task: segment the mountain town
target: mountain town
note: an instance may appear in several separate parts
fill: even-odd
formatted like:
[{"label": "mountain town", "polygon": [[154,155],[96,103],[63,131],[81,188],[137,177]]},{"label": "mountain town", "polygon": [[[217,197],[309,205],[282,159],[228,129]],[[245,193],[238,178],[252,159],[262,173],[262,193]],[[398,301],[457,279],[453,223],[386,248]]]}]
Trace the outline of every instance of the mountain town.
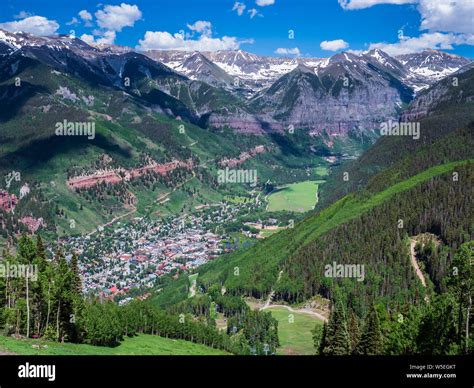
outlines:
[{"label": "mountain town", "polygon": [[[288,373],[296,382],[315,368],[317,384],[394,384],[460,385],[470,378],[468,365],[474,351],[474,235],[472,199],[474,180],[474,6],[471,0],[339,0],[309,1],[259,0],[180,2],[138,0],[132,3],[113,0],[95,5],[86,0],[68,4],[53,0],[6,0],[0,4],[0,357],[2,387],[55,380],[66,387],[78,373],[82,384],[123,385],[115,376],[176,376],[193,378],[192,385],[207,375],[219,382],[234,375],[255,382]],[[38,377],[35,368],[43,366],[45,375]],[[185,356],[220,356],[202,360]]]}]

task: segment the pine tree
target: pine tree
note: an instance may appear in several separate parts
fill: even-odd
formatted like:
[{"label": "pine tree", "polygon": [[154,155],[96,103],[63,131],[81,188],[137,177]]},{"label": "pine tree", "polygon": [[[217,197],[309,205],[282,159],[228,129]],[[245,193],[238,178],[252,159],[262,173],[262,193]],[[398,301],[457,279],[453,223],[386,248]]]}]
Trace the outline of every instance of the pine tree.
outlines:
[{"label": "pine tree", "polygon": [[364,355],[377,355],[382,353],[383,349],[383,339],[380,327],[380,324],[377,312],[374,304],[373,303],[370,309],[360,341],[356,349],[356,353]]},{"label": "pine tree", "polygon": [[321,354],[320,351],[321,346],[324,334],[325,327],[325,323],[323,326],[319,323],[317,323],[314,328],[315,329],[311,330],[314,347],[316,351],[316,354]]},{"label": "pine tree", "polygon": [[79,295],[83,294],[82,293],[82,284],[79,271],[78,260],[76,253],[74,252],[72,255],[70,264],[72,273],[72,282],[73,290]]},{"label": "pine tree", "polygon": [[321,355],[325,354],[324,352],[325,348],[327,345],[327,336],[328,326],[326,322],[324,322],[321,338],[321,339],[318,350],[318,354]]},{"label": "pine tree", "polygon": [[36,248],[37,256],[42,258],[46,259],[46,251],[41,237],[38,233],[36,243]]},{"label": "pine tree", "polygon": [[358,318],[352,308],[349,308],[349,317],[348,328],[350,340],[350,350],[352,354],[355,350],[360,340],[360,332],[358,322]]},{"label": "pine tree", "polygon": [[350,353],[350,348],[349,335],[347,327],[347,322],[342,302],[335,302],[334,310],[331,314],[328,325],[323,353],[329,355],[345,355]]},{"label": "pine tree", "polygon": [[459,343],[465,354],[469,352],[470,334],[470,318],[472,306],[472,296],[474,292],[474,267],[472,264],[474,261],[474,241],[462,244],[455,256],[451,266],[451,273],[448,279],[449,290],[453,293],[457,300],[458,304],[458,322],[457,329]]}]

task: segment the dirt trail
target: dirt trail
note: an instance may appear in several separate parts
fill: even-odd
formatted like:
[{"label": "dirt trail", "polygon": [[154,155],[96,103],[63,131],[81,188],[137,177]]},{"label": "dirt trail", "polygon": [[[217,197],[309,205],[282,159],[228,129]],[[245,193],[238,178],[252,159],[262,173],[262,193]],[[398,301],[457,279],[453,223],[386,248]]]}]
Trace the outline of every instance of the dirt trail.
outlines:
[{"label": "dirt trail", "polygon": [[[274,288],[272,288],[271,292],[270,292],[268,297],[266,301],[264,306],[260,309],[262,310],[265,308],[269,307],[275,293]],[[277,283],[279,282],[283,273],[283,271],[280,271],[277,280],[276,284]]]},{"label": "dirt trail", "polygon": [[[415,249],[417,242],[415,239],[411,238],[410,241],[410,257],[411,263],[414,269],[417,276],[421,282],[424,288],[426,288],[427,287],[426,280],[423,273],[420,268],[416,259],[416,254]],[[427,295],[426,294],[424,299],[426,303],[429,303],[429,296]]]},{"label": "dirt trail", "polygon": [[160,203],[161,204],[166,199],[173,193],[178,189],[196,177],[196,175],[194,171],[192,171],[192,177],[174,187],[170,192],[163,194],[159,197],[157,198],[156,202]]},{"label": "dirt trail", "polygon": [[97,232],[100,228],[104,228],[109,226],[113,224],[117,221],[130,215],[131,215],[136,212],[137,209],[135,208],[132,210],[122,215],[116,217],[104,224],[95,229],[91,232],[86,235],[89,236],[90,236]]},{"label": "dirt trail", "polygon": [[413,239],[410,239],[410,253],[411,263],[414,269],[424,288],[425,287],[426,289],[426,281],[424,276],[420,268],[416,259],[416,255],[415,248],[417,241]]},{"label": "dirt trail", "polygon": [[329,321],[328,320],[327,318],[320,314],[311,310],[303,308],[304,309],[293,309],[292,307],[285,305],[273,304],[275,305],[266,305],[259,310],[264,310],[270,308],[277,307],[281,308],[285,308],[289,311],[293,313],[302,313],[311,315],[325,322]]},{"label": "dirt trail", "polygon": [[[264,306],[259,309],[261,311],[269,308],[278,307],[285,308],[289,311],[293,313],[302,313],[311,315],[325,322],[327,322],[327,318],[326,318],[322,315],[318,313],[306,308],[298,309],[293,309],[292,307],[285,305],[275,304],[271,304],[275,292],[273,287],[272,289],[264,305]],[[283,271],[280,271],[276,283],[278,283],[282,277]]]}]

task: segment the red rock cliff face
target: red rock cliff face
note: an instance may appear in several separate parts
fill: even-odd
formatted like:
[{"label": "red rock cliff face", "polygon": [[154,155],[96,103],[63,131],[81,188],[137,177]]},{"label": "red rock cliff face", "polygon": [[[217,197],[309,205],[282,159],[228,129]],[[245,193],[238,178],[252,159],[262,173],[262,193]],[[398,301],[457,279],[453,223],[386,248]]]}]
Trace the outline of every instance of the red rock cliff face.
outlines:
[{"label": "red rock cliff face", "polygon": [[241,153],[238,158],[228,159],[224,159],[219,162],[220,165],[226,167],[234,167],[239,165],[243,163],[247,160],[257,155],[258,154],[263,153],[267,151],[265,147],[266,146],[260,145],[255,147],[249,151]]},{"label": "red rock cliff face", "polygon": [[35,233],[39,228],[46,225],[44,222],[43,218],[39,218],[37,219],[33,217],[29,216],[27,216],[20,219],[20,222],[24,224],[28,229],[31,233]]},{"label": "red rock cliff face", "polygon": [[163,176],[177,168],[182,167],[190,169],[192,168],[192,162],[174,161],[163,164],[153,163],[143,167],[128,170],[124,169],[118,169],[106,171],[99,171],[93,174],[80,176],[71,178],[67,181],[67,184],[70,189],[79,189],[92,187],[103,182],[110,184],[116,184],[124,180],[126,181],[137,178],[149,172],[154,172]]},{"label": "red rock cliff face", "polygon": [[0,209],[4,210],[8,212],[9,212],[15,208],[18,202],[18,198],[13,194],[10,195],[8,192],[0,190]]}]

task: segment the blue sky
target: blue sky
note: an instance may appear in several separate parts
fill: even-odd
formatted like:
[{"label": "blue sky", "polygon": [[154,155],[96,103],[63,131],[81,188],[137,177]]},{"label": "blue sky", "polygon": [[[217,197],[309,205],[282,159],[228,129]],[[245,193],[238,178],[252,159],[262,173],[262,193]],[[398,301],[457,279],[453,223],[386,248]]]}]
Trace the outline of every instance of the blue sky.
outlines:
[{"label": "blue sky", "polygon": [[101,3],[91,0],[2,0],[0,7],[0,27],[12,31],[21,30],[43,35],[73,32],[87,42],[115,43],[143,49],[179,49],[194,50],[241,49],[263,55],[277,55],[328,56],[345,49],[357,51],[378,47],[392,54],[419,51],[426,48],[436,48],[474,58],[474,0],[459,0],[452,2],[445,0],[210,0],[141,0],[105,1]]}]

